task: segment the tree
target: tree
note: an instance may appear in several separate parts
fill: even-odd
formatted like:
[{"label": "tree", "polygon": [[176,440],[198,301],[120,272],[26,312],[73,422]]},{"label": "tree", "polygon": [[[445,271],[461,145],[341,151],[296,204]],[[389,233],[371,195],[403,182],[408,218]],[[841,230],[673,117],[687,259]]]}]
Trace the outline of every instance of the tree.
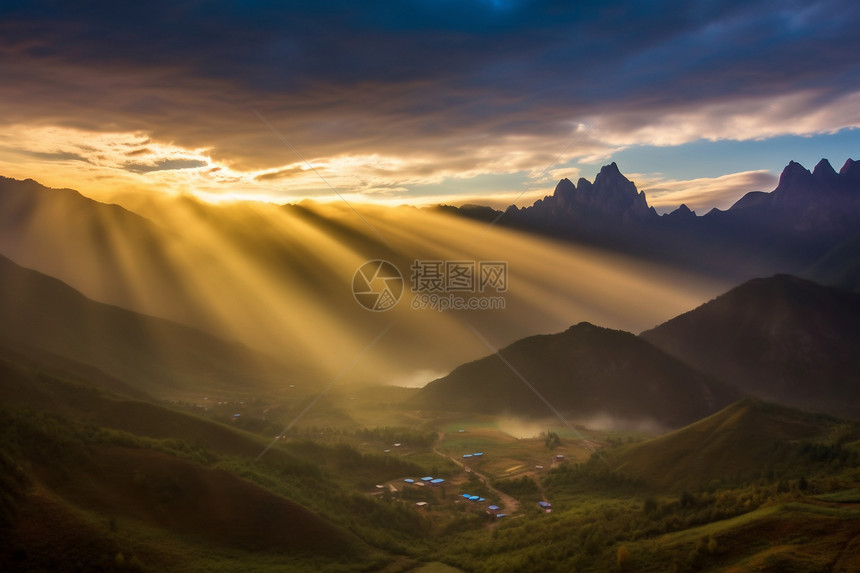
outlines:
[{"label": "tree", "polygon": [[658,504],[657,500],[653,497],[649,497],[645,499],[643,506],[643,512],[648,515],[654,512],[658,509]]},{"label": "tree", "polygon": [[630,569],[632,561],[632,557],[631,553],[627,547],[622,545],[618,548],[617,555],[617,566],[620,571],[627,571]]},{"label": "tree", "polygon": [[718,548],[718,544],[717,540],[713,537],[710,537],[707,544],[707,550],[709,554],[714,554],[717,552]]},{"label": "tree", "polygon": [[561,440],[557,433],[550,431],[546,433],[545,445],[548,449],[552,450],[561,445]]}]

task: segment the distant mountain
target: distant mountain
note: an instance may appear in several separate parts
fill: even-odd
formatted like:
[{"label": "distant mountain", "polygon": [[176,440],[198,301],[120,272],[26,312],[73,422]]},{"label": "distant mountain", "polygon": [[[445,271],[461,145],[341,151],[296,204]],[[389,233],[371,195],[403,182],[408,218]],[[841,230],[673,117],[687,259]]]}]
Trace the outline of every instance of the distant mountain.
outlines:
[{"label": "distant mountain", "polygon": [[174,269],[177,236],[167,229],[118,205],[106,204],[90,199],[71,189],[50,189],[31,179],[20,181],[0,176],[0,253],[24,266],[57,278],[83,292],[92,299],[148,314],[165,317],[211,331],[215,330],[217,322],[210,316],[205,316],[195,304],[193,298],[184,295],[188,286]]},{"label": "distant mountain", "polygon": [[[816,440],[824,437],[838,427],[845,426],[844,422],[824,415],[816,415],[752,399],[745,399],[729,406],[715,414],[676,431],[606,454],[606,460],[614,472],[641,480],[651,486],[678,490],[705,486],[716,480],[740,480],[758,477],[767,471],[790,472],[796,477],[801,477],[805,465],[811,466],[821,461],[814,459],[814,448],[808,447]],[[854,435],[860,430],[855,423],[849,435]]]},{"label": "distant mountain", "polygon": [[838,174],[826,159],[822,159],[811,172],[792,160],[781,174],[778,185],[772,193],[754,192],[746,194],[729,209],[731,216],[748,220],[755,220],[758,225],[769,227],[774,230],[814,237],[843,236],[856,233],[858,217],[860,213],[860,162],[848,159]]},{"label": "distant mountain", "polygon": [[780,275],[765,279],[755,279],[735,288],[700,307],[641,334],[642,338],[692,366],[717,378],[733,384],[751,394],[788,405],[853,417],[860,415],[860,294],[827,287],[786,275]]},{"label": "distant mountain", "polygon": [[615,162],[601,168],[593,183],[581,177],[575,186],[569,179],[562,179],[557,185],[553,195],[537,201],[530,207],[519,209],[512,205],[505,213],[505,218],[524,224],[546,224],[559,230],[574,227],[580,230],[589,229],[593,230],[608,229],[618,231],[620,226],[640,226],[660,219],[655,210],[648,206],[644,192],[638,191],[635,184],[622,175]]},{"label": "distant mountain", "polygon": [[494,354],[461,366],[445,377],[429,383],[410,403],[423,407],[472,412],[521,414],[549,416],[553,412],[526,386],[531,383],[552,406],[566,415],[584,417],[602,414],[633,422],[647,420],[669,427],[678,427],[714,412],[739,398],[738,391],[687,366],[630,333],[602,328],[586,323],[580,323],[559,334],[534,336],[518,341],[500,351],[501,356],[521,374],[525,382]]},{"label": "distant mountain", "polygon": [[510,207],[503,212],[470,206],[461,208],[443,207],[445,211],[484,221],[498,220],[498,224],[569,240],[603,247],[735,281],[779,273],[799,274],[829,254],[829,265],[840,267],[841,261],[832,258],[848,254],[835,250],[839,245],[856,236],[860,223],[860,162],[849,159],[838,173],[823,158],[811,173],[793,160],[784,170],[777,187],[770,193],[755,191],[748,193],[727,210],[714,209],[700,217],[683,205],[673,212],[660,216],[647,203],[645,194],[623,175],[615,163],[603,167],[592,183],[582,178],[575,184],[566,178],[560,181],[552,194],[525,208]]},{"label": "distant mountain", "polygon": [[228,342],[186,326],[90,300],[61,281],[19,266],[0,255],[0,341],[6,346],[33,357],[33,349],[91,366],[139,390],[162,397],[212,392],[231,393],[268,392],[282,387],[289,382],[289,372],[286,367],[273,359],[236,343]]},{"label": "distant mountain", "polygon": [[838,244],[813,265],[804,271],[801,276],[819,283],[860,293],[860,233]]}]

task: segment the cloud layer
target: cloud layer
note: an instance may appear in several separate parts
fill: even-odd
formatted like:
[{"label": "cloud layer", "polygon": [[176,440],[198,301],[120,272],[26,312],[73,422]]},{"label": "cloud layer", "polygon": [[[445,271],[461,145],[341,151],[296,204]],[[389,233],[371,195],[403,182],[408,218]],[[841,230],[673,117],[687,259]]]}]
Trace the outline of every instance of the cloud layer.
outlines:
[{"label": "cloud layer", "polygon": [[[23,153],[31,164],[70,163],[103,186],[161,184],[176,189],[187,186],[213,195],[249,193],[288,199],[330,193],[329,185],[367,198],[409,197],[412,187],[446,183],[454,196],[459,183],[486,174],[523,174],[542,187],[550,169],[608,158],[616,149],[640,145],[679,145],[700,139],[741,140],[822,133],[860,126],[860,6],[848,1],[670,2],[617,2],[592,8],[569,2],[407,0],[399,3],[378,2],[272,3],[268,2],[130,3],[93,2],[64,6],[51,2],[9,2],[0,7],[0,130],[24,134],[35,143],[27,147],[4,143],[0,168],[13,168]],[[85,142],[107,133],[147,142],[126,162],[106,161]],[[62,146],[32,136],[47,128],[81,134],[81,143]],[[162,157],[144,150],[174,150]]]}]

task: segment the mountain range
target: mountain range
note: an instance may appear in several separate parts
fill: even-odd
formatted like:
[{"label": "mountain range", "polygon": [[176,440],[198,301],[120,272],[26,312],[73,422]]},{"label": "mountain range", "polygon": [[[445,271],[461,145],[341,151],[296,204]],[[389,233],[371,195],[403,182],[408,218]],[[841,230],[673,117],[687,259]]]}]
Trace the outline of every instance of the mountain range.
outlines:
[{"label": "mountain range", "polygon": [[581,177],[576,184],[567,179],[560,180],[553,193],[524,208],[511,206],[503,212],[476,206],[444,207],[444,211],[484,221],[498,220],[498,224],[580,243],[598,246],[726,279],[733,282],[780,273],[803,275],[839,286],[856,288],[857,262],[854,257],[846,257],[844,244],[860,239],[860,161],[848,160],[837,173],[826,159],[822,159],[811,172],[793,160],[784,169],[773,192],[750,191],[727,210],[713,209],[700,217],[684,205],[661,217],[647,202],[645,194],[623,175],[615,163],[602,167],[593,183]]}]

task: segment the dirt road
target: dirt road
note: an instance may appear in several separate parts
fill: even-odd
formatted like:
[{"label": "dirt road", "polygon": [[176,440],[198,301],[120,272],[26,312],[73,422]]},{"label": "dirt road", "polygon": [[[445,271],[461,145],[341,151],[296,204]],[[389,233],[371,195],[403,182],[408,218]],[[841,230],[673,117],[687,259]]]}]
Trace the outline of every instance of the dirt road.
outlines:
[{"label": "dirt road", "polygon": [[491,492],[499,498],[504,513],[508,514],[512,514],[519,510],[520,504],[519,500],[493,487],[489,478],[485,475],[472,468],[468,468],[461,460],[447,453],[443,452],[440,448],[441,443],[445,436],[444,432],[440,432],[436,442],[432,449],[434,453],[442,457],[449,459],[464,469],[465,472],[474,474]]}]

